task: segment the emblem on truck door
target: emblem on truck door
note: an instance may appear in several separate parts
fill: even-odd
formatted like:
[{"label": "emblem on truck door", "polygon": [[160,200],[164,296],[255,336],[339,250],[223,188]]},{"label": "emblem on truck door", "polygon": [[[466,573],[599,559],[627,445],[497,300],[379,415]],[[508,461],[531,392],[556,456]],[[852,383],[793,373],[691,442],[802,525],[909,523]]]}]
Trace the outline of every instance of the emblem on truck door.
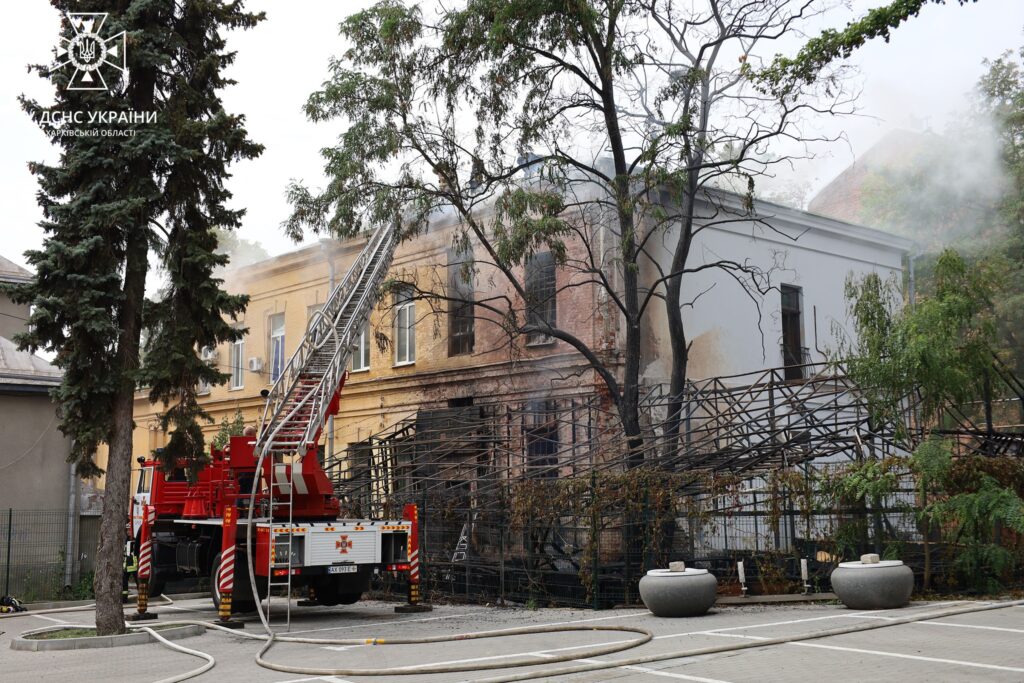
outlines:
[{"label": "emblem on truck door", "polygon": [[341,535],[341,540],[336,542],[336,547],[339,551],[340,554],[347,554],[349,549],[353,548],[353,542],[349,540],[348,535]]}]

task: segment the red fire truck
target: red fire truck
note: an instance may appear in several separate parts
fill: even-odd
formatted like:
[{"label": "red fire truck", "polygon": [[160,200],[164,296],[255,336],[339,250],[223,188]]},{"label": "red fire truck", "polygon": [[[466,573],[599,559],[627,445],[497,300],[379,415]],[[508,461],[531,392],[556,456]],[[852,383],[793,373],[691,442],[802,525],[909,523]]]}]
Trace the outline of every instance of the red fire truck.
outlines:
[{"label": "red fire truck", "polygon": [[[290,595],[295,587],[307,587],[310,600],[323,605],[349,604],[358,600],[377,571],[408,571],[411,583],[418,580],[416,507],[405,506],[402,519],[352,519],[340,517],[340,505],[318,456],[320,437],[327,420],[338,413],[349,356],[371,312],[394,250],[393,230],[382,226],[368,240],[367,245],[308,326],[304,339],[288,363],[274,370],[275,384],[264,393],[266,404],[256,436],[233,436],[224,450],[212,449],[211,460],[190,483],[182,467],[168,474],[152,459],[140,458],[141,471],[132,507],[131,534],[139,550],[139,580],[147,580],[148,595],[159,595],[167,581],[185,576],[209,576],[215,603],[239,610],[251,608],[276,587]],[[256,596],[251,588],[249,565],[255,573]]]}]

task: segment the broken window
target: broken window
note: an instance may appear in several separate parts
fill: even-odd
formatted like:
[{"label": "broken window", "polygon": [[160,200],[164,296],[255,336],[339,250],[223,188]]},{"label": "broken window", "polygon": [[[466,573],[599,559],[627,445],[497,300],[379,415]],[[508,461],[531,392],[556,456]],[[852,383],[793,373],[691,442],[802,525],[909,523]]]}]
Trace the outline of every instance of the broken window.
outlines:
[{"label": "broken window", "polygon": [[395,365],[410,364],[415,362],[415,303],[413,299],[413,291],[409,288],[402,288],[395,293],[394,297],[395,319],[395,346],[396,354]]},{"label": "broken window", "polygon": [[448,355],[453,356],[472,353],[474,346],[474,291],[472,279],[472,272],[465,258],[460,256],[456,250],[450,250],[448,257],[448,290],[449,294],[448,311],[449,344]]},{"label": "broken window", "polygon": [[787,285],[781,285],[782,356],[785,368],[784,375],[787,380],[804,378],[804,365],[807,361],[807,349],[803,347],[802,320],[802,290],[798,287]]},{"label": "broken window", "polygon": [[[527,317],[527,324],[531,326],[556,327],[557,319],[555,265],[554,256],[549,250],[534,255],[525,262],[525,282]],[[542,344],[552,342],[553,338],[542,329],[527,332],[527,344]]]},{"label": "broken window", "polygon": [[525,419],[525,438],[527,471],[530,476],[538,478],[552,478],[558,476],[557,466],[558,462],[559,435],[557,405],[553,400],[528,401]]}]

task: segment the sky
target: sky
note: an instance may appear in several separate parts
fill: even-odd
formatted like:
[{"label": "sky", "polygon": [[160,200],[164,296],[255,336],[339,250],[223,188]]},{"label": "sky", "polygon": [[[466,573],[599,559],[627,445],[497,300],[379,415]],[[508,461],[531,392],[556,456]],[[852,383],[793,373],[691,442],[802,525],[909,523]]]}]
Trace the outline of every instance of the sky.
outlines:
[{"label": "sky", "polygon": [[[326,78],[328,59],[345,51],[336,29],[342,18],[372,3],[365,0],[304,0],[300,2],[248,0],[247,9],[266,12],[267,20],[249,31],[231,33],[228,46],[238,52],[237,61],[228,74],[239,82],[222,93],[227,111],[245,114],[251,138],[267,147],[262,157],[234,165],[228,187],[234,194],[233,207],[248,209],[239,237],[260,242],[273,255],[297,248],[280,227],[289,210],[283,193],[289,181],[297,178],[317,187],[324,181],[319,150],[333,141],[343,127],[340,123],[313,124],[307,121],[300,107]],[[981,0],[967,5],[927,5],[919,16],[894,31],[890,42],[875,41],[858,51],[850,62],[859,68],[859,115],[838,121],[822,121],[823,131],[845,133],[846,142],[837,142],[792,172],[818,189],[893,128],[943,131],[966,107],[966,96],[984,70],[982,61],[1024,44],[1024,0]],[[49,63],[59,27],[57,12],[41,0],[21,4],[0,45],[0,130],[4,139],[0,156],[1,255],[25,266],[24,250],[42,246],[41,213],[36,202],[36,182],[26,167],[29,161],[55,161],[58,153],[19,106],[16,98],[21,94],[45,100],[52,96],[48,84],[25,69],[28,63]],[[841,7],[823,16],[823,24],[839,28],[881,0],[854,0],[851,7]]]}]

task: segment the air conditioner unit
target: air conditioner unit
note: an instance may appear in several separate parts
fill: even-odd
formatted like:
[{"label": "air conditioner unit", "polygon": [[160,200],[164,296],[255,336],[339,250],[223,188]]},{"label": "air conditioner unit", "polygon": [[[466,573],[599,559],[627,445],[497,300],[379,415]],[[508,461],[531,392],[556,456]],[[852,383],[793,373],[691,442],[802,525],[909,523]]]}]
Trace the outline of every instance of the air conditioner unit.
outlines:
[{"label": "air conditioner unit", "polygon": [[218,352],[216,348],[210,347],[206,347],[201,350],[200,356],[203,361],[209,363],[215,362],[218,358]]},{"label": "air conditioner unit", "polygon": [[250,357],[248,360],[248,369],[249,371],[258,373],[263,371],[264,363],[262,358],[258,357]]}]

